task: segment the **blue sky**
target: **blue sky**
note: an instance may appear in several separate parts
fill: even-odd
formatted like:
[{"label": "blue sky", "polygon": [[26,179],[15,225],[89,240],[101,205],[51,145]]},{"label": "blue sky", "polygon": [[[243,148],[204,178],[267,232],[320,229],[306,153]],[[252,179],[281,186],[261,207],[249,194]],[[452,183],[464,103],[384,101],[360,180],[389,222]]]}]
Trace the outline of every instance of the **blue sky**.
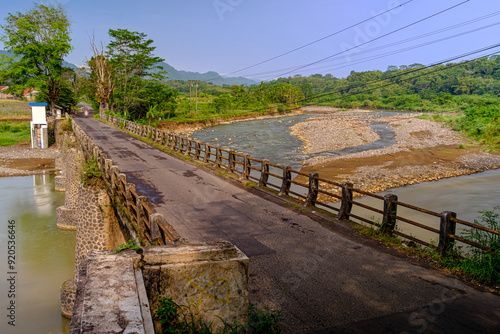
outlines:
[{"label": "blue sky", "polygon": [[[157,48],[155,54],[177,69],[202,72],[211,71],[228,74],[291,50],[336,32],[392,8],[398,9],[368,21],[306,48],[250,69],[232,74],[262,79],[269,79],[282,74],[289,76],[296,74],[330,73],[337,77],[345,77],[351,70],[360,71],[377,69],[384,70],[390,65],[427,64],[461,54],[500,42],[500,24],[449,40],[370,61],[362,60],[369,57],[432,41],[500,22],[500,14],[462,27],[405,43],[404,40],[442,29],[493,13],[500,12],[500,0],[470,0],[464,4],[440,15],[386,37],[384,35],[464,1],[460,0],[414,0],[400,7],[396,7],[410,0],[173,0],[60,0],[72,22],[71,33],[74,50],[65,60],[77,64],[82,64],[91,57],[88,35],[95,34],[97,41],[108,42],[107,30],[120,28],[147,33]],[[2,3],[0,14],[2,20],[10,13],[26,11],[34,5],[32,0],[16,0]],[[367,42],[368,43],[323,63],[293,71],[293,69],[339,53]],[[382,47],[379,51],[367,53],[375,47]],[[390,47],[383,47],[391,43],[396,43]],[[356,49],[360,55],[353,54]]]}]

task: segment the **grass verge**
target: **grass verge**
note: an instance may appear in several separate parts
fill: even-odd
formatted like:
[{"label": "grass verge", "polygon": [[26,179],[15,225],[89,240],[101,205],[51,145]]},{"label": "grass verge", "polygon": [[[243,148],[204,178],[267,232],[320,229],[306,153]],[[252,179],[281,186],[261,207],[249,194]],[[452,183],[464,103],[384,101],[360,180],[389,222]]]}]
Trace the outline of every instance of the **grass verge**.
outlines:
[{"label": "grass verge", "polygon": [[30,142],[30,122],[12,122],[6,121],[8,122],[0,122],[0,146],[10,146],[19,143]]}]

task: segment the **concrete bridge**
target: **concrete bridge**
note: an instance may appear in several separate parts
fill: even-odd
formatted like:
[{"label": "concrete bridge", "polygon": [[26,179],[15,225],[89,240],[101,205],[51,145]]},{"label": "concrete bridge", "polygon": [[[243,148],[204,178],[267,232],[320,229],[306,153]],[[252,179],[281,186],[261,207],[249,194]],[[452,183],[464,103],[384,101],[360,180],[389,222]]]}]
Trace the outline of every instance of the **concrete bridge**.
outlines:
[{"label": "concrete bridge", "polygon": [[[170,239],[182,239],[184,244],[223,241],[230,241],[249,258],[248,296],[251,303],[283,310],[284,318],[282,326],[285,333],[301,332],[336,333],[353,332],[428,333],[497,333],[500,329],[500,297],[492,293],[480,290],[443,271],[428,267],[408,256],[383,246],[354,232],[349,224],[321,214],[313,208],[306,210],[293,202],[256,187],[247,188],[240,182],[224,177],[205,167],[165,152],[97,119],[75,117],[75,123],[125,176],[126,180],[135,184],[134,192],[145,197],[154,211],[164,217],[169,226]],[[119,243],[118,239],[108,242],[106,246]],[[147,228],[154,229],[154,223]]]}]

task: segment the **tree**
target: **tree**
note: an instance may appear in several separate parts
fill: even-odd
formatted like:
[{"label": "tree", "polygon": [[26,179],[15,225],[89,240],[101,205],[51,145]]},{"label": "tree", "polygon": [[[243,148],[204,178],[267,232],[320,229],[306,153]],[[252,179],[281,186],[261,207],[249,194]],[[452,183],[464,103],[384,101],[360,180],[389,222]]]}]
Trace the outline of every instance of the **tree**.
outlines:
[{"label": "tree", "polygon": [[94,37],[91,38],[91,47],[94,55],[92,59],[87,62],[87,63],[91,70],[91,81],[95,87],[97,100],[99,103],[99,111],[105,110],[109,110],[109,106],[112,98],[115,87],[115,72],[109,60],[109,54],[104,52],[104,47],[102,43],[100,49],[96,46]]},{"label": "tree", "polygon": [[164,78],[163,68],[157,65],[157,64],[165,59],[153,56],[153,51],[157,48],[152,46],[153,40],[146,38],[146,34],[137,32],[131,32],[125,29],[110,30],[109,33],[111,41],[108,47],[110,58],[110,63],[114,68],[116,75],[116,88],[114,94],[114,100],[119,108],[123,111],[126,117],[129,110],[135,103],[139,102],[141,92],[147,85],[146,77],[152,80],[160,80]]},{"label": "tree", "polygon": [[36,87],[46,91],[47,95],[47,101],[52,111],[56,102],[60,97],[63,80],[61,74],[65,71],[62,63],[63,59],[72,49],[69,33],[70,23],[61,5],[50,5],[38,4],[26,13],[9,14],[6,19],[6,24],[1,26],[5,33],[2,37],[5,48],[15,55],[8,58],[6,67],[8,71],[4,74],[17,86]]}]

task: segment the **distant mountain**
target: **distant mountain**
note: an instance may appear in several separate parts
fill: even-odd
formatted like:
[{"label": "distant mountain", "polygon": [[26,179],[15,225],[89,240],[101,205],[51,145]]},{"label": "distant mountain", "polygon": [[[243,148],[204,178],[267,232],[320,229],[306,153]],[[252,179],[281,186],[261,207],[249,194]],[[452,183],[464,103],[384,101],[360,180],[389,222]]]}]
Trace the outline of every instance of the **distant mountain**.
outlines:
[{"label": "distant mountain", "polygon": [[253,80],[242,77],[224,77],[217,73],[218,72],[210,71],[205,73],[193,72],[178,70],[164,62],[157,64],[162,67],[167,72],[168,80],[181,80],[185,81],[190,80],[198,80],[212,83],[221,86],[225,84],[228,85],[246,85],[250,86],[258,83]]}]

